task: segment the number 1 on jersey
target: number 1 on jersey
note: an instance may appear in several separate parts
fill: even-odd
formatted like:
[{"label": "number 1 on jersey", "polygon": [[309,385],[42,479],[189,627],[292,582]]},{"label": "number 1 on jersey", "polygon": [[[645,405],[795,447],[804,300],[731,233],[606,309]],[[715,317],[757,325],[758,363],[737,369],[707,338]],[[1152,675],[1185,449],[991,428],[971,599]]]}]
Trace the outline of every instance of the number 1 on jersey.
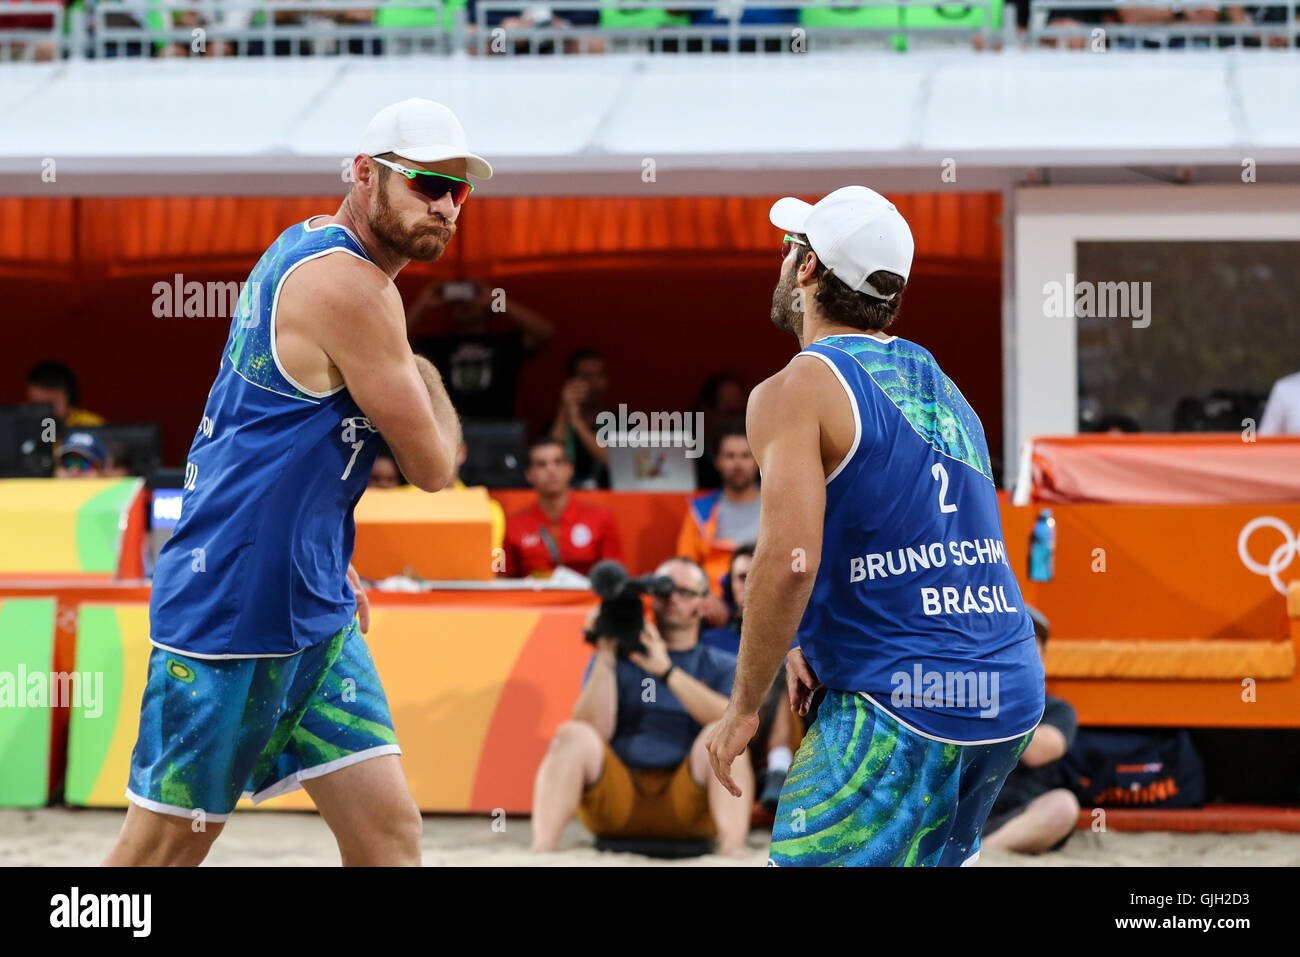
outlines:
[{"label": "number 1 on jersey", "polygon": [[957,511],[957,505],[945,502],[949,481],[948,475],[942,463],[936,463],[932,466],[931,473],[934,479],[940,482],[938,498],[941,513],[949,513]]}]

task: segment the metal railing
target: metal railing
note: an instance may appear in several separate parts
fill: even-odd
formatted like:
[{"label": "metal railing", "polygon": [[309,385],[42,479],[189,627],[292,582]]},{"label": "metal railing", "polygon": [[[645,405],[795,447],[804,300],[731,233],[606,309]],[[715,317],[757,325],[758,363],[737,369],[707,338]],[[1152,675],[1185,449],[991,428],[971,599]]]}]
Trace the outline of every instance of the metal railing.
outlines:
[{"label": "metal railing", "polygon": [[[1095,0],[1030,0],[1029,22],[1026,39],[1031,46],[1049,45],[1097,52],[1130,49],[1200,49],[1230,47],[1296,47],[1300,28],[1297,21],[1298,0],[1259,0],[1248,5],[1216,2],[1184,2],[1180,0],[1113,0],[1100,4]],[[1161,23],[1125,23],[1120,18],[1125,10],[1167,11],[1171,20]],[[1238,18],[1224,22],[1208,22],[1176,18],[1194,12],[1208,10]],[[1072,23],[1072,12],[1081,10],[1096,12],[1102,9],[1108,18],[1104,22]],[[1248,9],[1277,11],[1276,19],[1249,19]]]},{"label": "metal railing", "polygon": [[[556,16],[577,11],[599,14],[666,12],[677,15],[712,14],[711,21],[634,26],[598,24],[493,25],[493,16],[519,11],[519,4],[510,0],[478,0],[471,39],[477,54],[646,52],[661,53],[799,53],[841,46],[906,48],[917,43],[970,43],[977,37],[990,45],[996,38],[1014,43],[1014,16],[999,26],[993,0],[962,0],[956,3],[927,0],[811,0],[801,3],[764,0],[719,3],[714,0],[661,0],[652,3],[635,0],[561,0]],[[866,10],[881,11],[879,26],[847,23],[833,26],[811,25],[797,18],[767,23],[744,23],[748,11],[781,11],[793,9],[854,13]],[[908,10],[947,11],[955,20],[948,26],[906,24]],[[955,17],[968,17],[976,22],[970,26],[958,24]],[[891,11],[897,15],[897,23],[884,22]]]},{"label": "metal railing", "polygon": [[[95,55],[101,57],[129,54],[131,44],[148,43],[160,55],[271,56],[387,55],[409,53],[447,54],[453,49],[454,33],[423,24],[418,26],[376,22],[376,13],[417,12],[428,20],[441,22],[447,11],[442,0],[225,0],[163,0],[143,8],[147,19],[136,27],[112,22],[121,11],[117,4],[100,2],[94,5],[91,26]],[[147,22],[149,16],[161,22]]]},{"label": "metal railing", "polygon": [[[793,54],[844,47],[900,51],[939,44],[1074,48],[1095,50],[1297,47],[1299,0],[1253,0],[1251,7],[1165,0],[1030,0],[1028,30],[1017,31],[1013,6],[998,7],[990,0],[937,3],[933,0],[807,0],[801,4],[773,0],[561,0],[562,7],[521,6],[518,0],[478,0],[472,21],[454,0],[86,0],[85,10],[39,0],[0,3],[0,61],[88,57],[213,56],[377,56],[474,54],[483,55],[589,54],[632,51],[671,54]],[[1168,10],[1172,18],[1212,7],[1223,10],[1228,23],[1177,19],[1164,23],[1124,23],[1123,11],[1138,8]],[[1104,22],[1070,24],[1072,10],[1101,11]],[[811,11],[844,13],[844,23],[826,26],[827,16],[809,17]],[[746,13],[779,12],[766,22],[749,22]],[[1246,20],[1248,11],[1270,10],[1269,19]]]},{"label": "metal railing", "polygon": [[[57,58],[67,50],[65,39],[68,32],[68,11],[60,4],[25,1],[0,4],[0,62]],[[49,26],[22,24],[22,20],[50,20]]]}]

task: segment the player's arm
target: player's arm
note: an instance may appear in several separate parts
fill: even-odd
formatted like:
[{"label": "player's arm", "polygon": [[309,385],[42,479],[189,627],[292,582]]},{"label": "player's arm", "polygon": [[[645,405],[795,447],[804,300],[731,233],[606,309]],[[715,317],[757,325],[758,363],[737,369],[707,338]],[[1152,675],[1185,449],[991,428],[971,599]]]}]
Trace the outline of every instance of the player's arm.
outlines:
[{"label": "player's arm", "polygon": [[[463,440],[463,434],[459,417],[456,413],[439,372],[430,360],[422,356],[414,356],[417,369],[423,382],[433,408],[435,419],[440,422],[451,423],[451,427],[454,432],[452,447],[456,451]],[[453,463],[455,460],[455,453],[453,453]]]},{"label": "player's arm", "polygon": [[351,395],[392,450],[402,473],[411,483],[426,491],[440,491],[455,474],[459,424],[438,374],[429,363],[423,372],[407,341],[405,318],[399,293],[388,279],[371,265],[347,256],[331,257],[330,269],[315,268],[311,284],[297,284],[295,308],[309,310],[318,318],[315,325],[319,345],[337,367]]},{"label": "player's arm", "polygon": [[756,714],[765,698],[791,644],[813,588],[821,555],[825,501],[825,475],[822,458],[819,407],[824,390],[819,363],[793,361],[788,367],[756,388],[749,399],[746,422],[749,441],[763,477],[758,541],[746,588],[743,630],[731,703],[739,714]]}]

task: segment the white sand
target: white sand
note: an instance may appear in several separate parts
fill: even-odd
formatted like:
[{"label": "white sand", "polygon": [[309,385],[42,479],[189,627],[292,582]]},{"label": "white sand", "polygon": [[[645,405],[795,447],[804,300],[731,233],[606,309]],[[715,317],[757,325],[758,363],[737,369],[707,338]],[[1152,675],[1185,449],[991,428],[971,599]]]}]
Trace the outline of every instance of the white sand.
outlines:
[{"label": "white sand", "polygon": [[[981,855],[981,866],[1233,865],[1256,866],[1300,866],[1300,834],[1269,832],[1238,834],[1147,832],[1077,832],[1062,851],[1034,857],[987,850]],[[504,832],[494,831],[490,816],[425,816],[423,846],[425,866],[760,866],[765,863],[768,833],[753,831],[744,858],[707,857],[669,863],[633,855],[599,853],[580,824],[571,824],[557,853],[539,856],[528,854],[529,820],[523,816],[506,818]],[[48,808],[30,811],[0,808],[0,866],[98,865],[111,847],[126,812],[118,810]],[[218,866],[330,866],[339,863],[332,835],[316,813],[296,812],[240,811],[234,815],[212,850],[207,863]]]}]

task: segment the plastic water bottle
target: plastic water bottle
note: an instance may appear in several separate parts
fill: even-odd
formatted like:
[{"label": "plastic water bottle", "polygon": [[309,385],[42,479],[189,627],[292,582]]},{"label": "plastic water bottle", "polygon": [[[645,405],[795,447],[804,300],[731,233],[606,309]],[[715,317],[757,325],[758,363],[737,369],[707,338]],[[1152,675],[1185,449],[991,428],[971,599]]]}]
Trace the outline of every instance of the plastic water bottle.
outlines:
[{"label": "plastic water bottle", "polygon": [[1044,582],[1053,580],[1054,573],[1054,561],[1056,542],[1055,521],[1051,509],[1042,509],[1039,514],[1032,531],[1029,552],[1029,576],[1031,580]]}]

